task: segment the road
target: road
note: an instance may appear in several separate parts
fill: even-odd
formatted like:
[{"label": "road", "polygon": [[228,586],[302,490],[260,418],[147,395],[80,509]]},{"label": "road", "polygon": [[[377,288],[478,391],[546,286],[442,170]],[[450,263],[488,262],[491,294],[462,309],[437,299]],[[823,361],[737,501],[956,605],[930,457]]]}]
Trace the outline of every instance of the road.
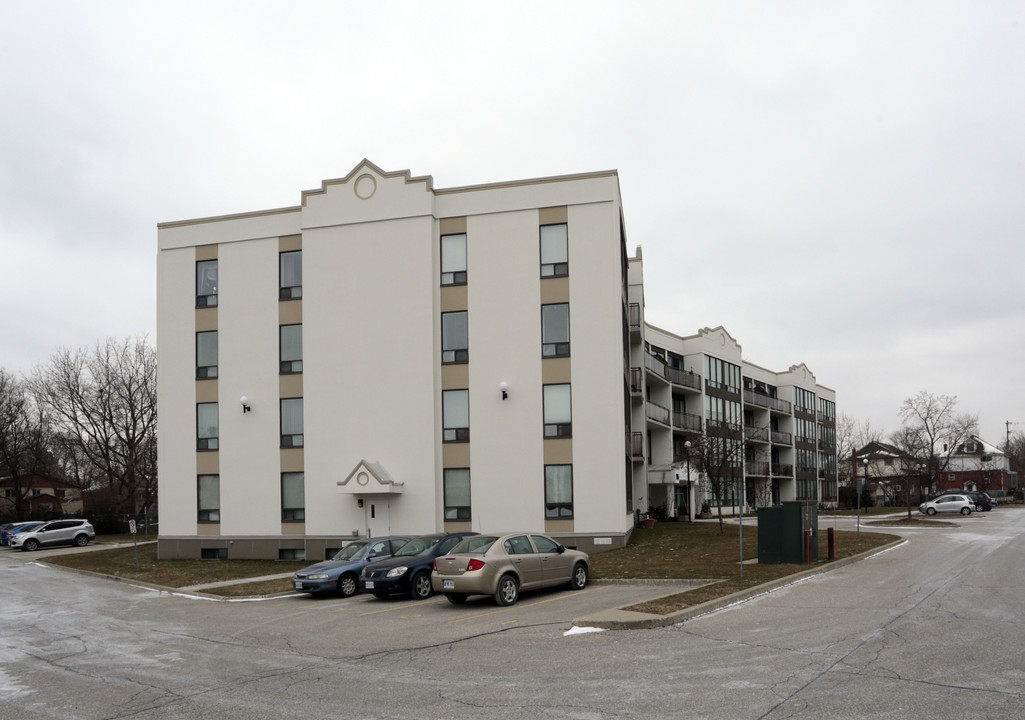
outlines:
[{"label": "road", "polygon": [[513,608],[498,608],[485,598],[456,608],[443,600],[312,599],[305,596],[258,602],[217,602],[145,589],[43,566],[19,553],[0,553],[0,720],[71,720],[185,718],[275,719],[294,716],[348,718],[575,718],[810,718],[1019,718],[1025,705],[1025,510],[1001,508],[955,521],[958,526],[905,532],[908,542],[876,556],[672,627],[651,630],[568,633],[574,618],[654,592],[651,588],[595,584],[579,592],[528,593]]}]

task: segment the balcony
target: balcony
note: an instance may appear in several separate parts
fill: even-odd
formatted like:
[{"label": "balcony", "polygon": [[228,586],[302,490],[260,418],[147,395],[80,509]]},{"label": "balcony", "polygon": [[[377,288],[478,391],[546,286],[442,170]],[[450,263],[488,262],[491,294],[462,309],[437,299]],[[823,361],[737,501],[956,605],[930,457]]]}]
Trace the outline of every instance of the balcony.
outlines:
[{"label": "balcony", "polygon": [[644,455],[643,438],[643,433],[637,432],[628,433],[628,452],[631,457],[635,459],[643,459]]},{"label": "balcony", "polygon": [[793,477],[793,464],[781,464],[773,463],[771,469],[771,474],[775,477]]},{"label": "balcony", "polygon": [[630,332],[634,339],[640,338],[641,322],[640,303],[630,303],[626,305],[627,315],[627,321]]},{"label": "balcony", "polygon": [[758,441],[768,443],[769,441],[769,432],[768,428],[744,425],[744,436],[745,440]]},{"label": "balcony", "polygon": [[628,380],[631,394],[632,393],[640,394],[643,390],[641,367],[630,367],[627,372],[628,374]]},{"label": "balcony", "polygon": [[792,445],[792,437],[790,433],[778,431],[771,431],[771,440],[773,444]]},{"label": "balcony", "polygon": [[673,411],[673,427],[680,430],[689,431],[700,433],[702,429],[702,416],[688,413]]},{"label": "balcony", "polygon": [[670,413],[669,409],[649,401],[645,403],[646,415],[648,419],[670,427]]},{"label": "balcony", "polygon": [[746,462],[745,464],[746,476],[754,476],[767,477],[769,474],[769,462]]},{"label": "balcony", "polygon": [[702,386],[702,379],[700,375],[692,371],[686,371],[671,367],[666,366],[667,378],[673,384],[700,391]]},{"label": "balcony", "polygon": [[667,382],[669,381],[668,376],[667,367],[665,363],[659,358],[645,352],[644,359],[645,368],[659,378]]}]

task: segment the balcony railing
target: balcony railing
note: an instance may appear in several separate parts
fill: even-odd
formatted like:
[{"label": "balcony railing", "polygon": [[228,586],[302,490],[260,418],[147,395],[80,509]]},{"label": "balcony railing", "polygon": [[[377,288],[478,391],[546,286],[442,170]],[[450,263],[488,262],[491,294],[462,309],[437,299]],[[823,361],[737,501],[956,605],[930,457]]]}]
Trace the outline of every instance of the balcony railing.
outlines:
[{"label": "balcony railing", "polygon": [[749,404],[759,405],[760,407],[769,408],[769,402],[772,398],[766,395],[749,390],[744,390],[744,401]]},{"label": "balcony railing", "polygon": [[716,419],[708,419],[706,423],[709,430],[714,430],[738,432],[742,431],[742,426],[739,424]]},{"label": "balcony railing", "polygon": [[642,381],[642,372],[640,367],[630,367],[628,370],[628,378],[630,386],[630,393],[641,393],[643,388]]},{"label": "balcony railing", "polygon": [[686,371],[671,367],[666,366],[667,378],[671,383],[691,388],[697,390],[701,390],[701,383],[702,379],[700,375],[692,371]]},{"label": "balcony railing", "polygon": [[769,433],[768,428],[744,425],[744,434],[745,440],[752,440],[765,442],[769,442]]},{"label": "balcony railing", "polygon": [[751,476],[769,476],[769,463],[765,462],[745,462],[746,475]]},{"label": "balcony railing", "polygon": [[792,437],[790,433],[779,431],[771,431],[771,441],[775,444],[792,445]]},{"label": "balcony railing", "polygon": [[696,432],[701,432],[702,428],[702,416],[683,412],[679,412],[673,411],[673,428]]},{"label": "balcony railing", "polygon": [[795,441],[800,443],[804,443],[814,445],[816,444],[816,437],[811,437],[799,435],[795,435]]},{"label": "balcony railing", "polygon": [[777,477],[793,477],[793,464],[773,464],[771,468],[771,475]]},{"label": "balcony railing", "polygon": [[664,380],[668,381],[667,366],[661,359],[645,352],[644,358],[645,368]]},{"label": "balcony railing", "polygon": [[670,411],[669,409],[656,404],[649,401],[645,403],[646,409],[646,416],[649,419],[667,426],[670,426]]},{"label": "balcony railing", "polygon": [[640,303],[629,303],[627,306],[627,314],[628,324],[631,330],[639,330],[641,323]]},{"label": "balcony railing", "polygon": [[643,433],[637,432],[633,432],[628,435],[628,450],[631,457],[639,458],[643,458],[644,453],[643,442]]},{"label": "balcony railing", "polygon": [[769,404],[768,407],[772,410],[787,414],[792,414],[792,403],[788,401],[777,398],[768,397]]}]

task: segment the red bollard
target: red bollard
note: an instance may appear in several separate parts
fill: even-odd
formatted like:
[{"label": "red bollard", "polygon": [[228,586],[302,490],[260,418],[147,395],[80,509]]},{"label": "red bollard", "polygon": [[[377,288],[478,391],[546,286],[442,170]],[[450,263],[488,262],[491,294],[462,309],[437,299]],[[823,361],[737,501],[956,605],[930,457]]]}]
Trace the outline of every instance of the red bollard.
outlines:
[{"label": "red bollard", "polygon": [[834,528],[828,528],[827,531],[828,556],[828,560],[832,561],[836,559],[835,550],[835,545]]},{"label": "red bollard", "polygon": [[810,544],[811,540],[811,535],[810,530],[804,530],[804,564],[810,564],[811,562]]}]

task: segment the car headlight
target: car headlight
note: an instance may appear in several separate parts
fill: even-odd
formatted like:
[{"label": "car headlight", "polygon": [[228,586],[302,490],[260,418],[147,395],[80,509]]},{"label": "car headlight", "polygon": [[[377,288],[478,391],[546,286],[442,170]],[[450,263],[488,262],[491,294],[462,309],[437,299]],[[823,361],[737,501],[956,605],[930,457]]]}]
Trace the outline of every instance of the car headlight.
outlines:
[{"label": "car headlight", "polygon": [[325,573],[309,575],[308,574],[307,579],[316,580],[328,579],[329,575]]},{"label": "car headlight", "polygon": [[403,575],[407,572],[408,568],[405,566],[400,566],[390,569],[386,576],[390,578],[394,577],[398,577]]}]

